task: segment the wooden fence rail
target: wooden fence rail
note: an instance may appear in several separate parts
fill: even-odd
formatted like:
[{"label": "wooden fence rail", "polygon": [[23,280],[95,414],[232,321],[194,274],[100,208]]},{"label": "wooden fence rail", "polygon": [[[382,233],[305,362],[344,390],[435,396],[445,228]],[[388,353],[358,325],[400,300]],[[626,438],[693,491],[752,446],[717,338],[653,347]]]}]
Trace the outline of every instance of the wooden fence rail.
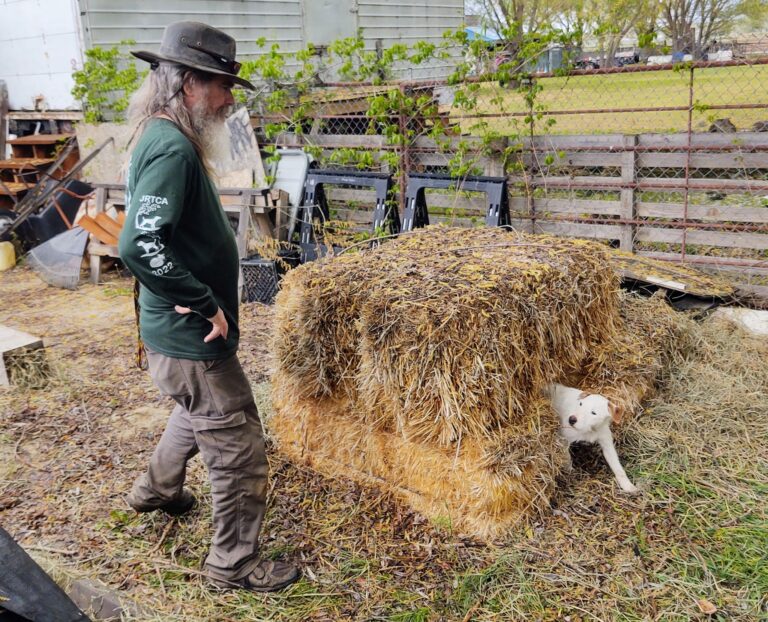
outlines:
[{"label": "wooden fence rail", "polygon": [[[602,240],[628,251],[672,261],[683,261],[709,271],[723,273],[743,289],[768,299],[768,132],[539,136],[513,144],[501,137],[476,161],[486,175],[503,175],[505,157],[512,155],[520,165],[508,175],[513,224],[522,230]],[[481,222],[485,207],[484,196],[434,190],[427,195],[431,221],[473,226]],[[447,149],[426,138],[418,138],[408,149],[406,161],[410,171],[444,170],[459,141],[469,142],[470,151],[481,144],[478,138],[457,137]],[[282,136],[278,144],[296,146],[310,141],[327,156],[340,147],[382,151],[395,149],[381,136],[319,135],[308,137]],[[331,202],[338,205],[336,216],[367,227],[372,213],[372,193],[336,187],[329,192]]]}]

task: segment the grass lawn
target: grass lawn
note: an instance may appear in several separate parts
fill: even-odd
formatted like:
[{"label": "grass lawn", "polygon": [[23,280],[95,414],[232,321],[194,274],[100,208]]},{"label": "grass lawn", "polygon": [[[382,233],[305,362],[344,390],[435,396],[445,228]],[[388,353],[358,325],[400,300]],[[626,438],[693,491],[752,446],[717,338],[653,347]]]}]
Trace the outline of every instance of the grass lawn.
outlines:
[{"label": "grass lawn", "polygon": [[[689,72],[666,70],[648,72],[545,78],[538,82],[543,88],[536,98],[545,111],[566,112],[547,116],[536,122],[541,125],[549,118],[557,120],[549,133],[564,134],[671,132],[687,130],[688,112],[631,112],[574,114],[566,111],[689,106]],[[706,131],[714,118],[729,117],[739,130],[749,129],[755,121],[768,120],[768,65],[695,69],[693,131]],[[477,113],[499,113],[500,118],[483,119],[491,128],[504,134],[513,134],[525,127],[522,117],[507,117],[508,113],[526,111],[526,104],[522,96],[514,90],[501,88],[495,83],[485,83],[478,92],[479,102]],[[706,105],[764,104],[766,108],[731,110],[705,110]],[[471,131],[472,120],[464,119],[461,128]],[[546,133],[544,126],[540,125],[537,133]],[[465,114],[454,110],[455,115]]]}]

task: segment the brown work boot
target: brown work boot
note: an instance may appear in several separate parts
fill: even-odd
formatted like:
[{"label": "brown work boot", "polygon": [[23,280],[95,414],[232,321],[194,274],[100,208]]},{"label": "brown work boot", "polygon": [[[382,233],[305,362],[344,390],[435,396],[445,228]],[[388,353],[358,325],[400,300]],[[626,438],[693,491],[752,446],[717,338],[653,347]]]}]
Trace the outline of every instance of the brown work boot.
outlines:
[{"label": "brown work boot", "polygon": [[244,589],[257,592],[270,592],[282,589],[295,582],[300,576],[298,568],[285,562],[270,560],[261,560],[251,573],[240,579],[228,580],[210,578],[211,585],[221,589]]},{"label": "brown work boot", "polygon": [[189,490],[183,489],[180,495],[176,498],[163,503],[154,503],[139,501],[134,497],[133,493],[129,493],[127,500],[128,503],[135,511],[140,513],[160,510],[172,516],[179,516],[184,514],[191,510],[196,504],[196,498]]}]

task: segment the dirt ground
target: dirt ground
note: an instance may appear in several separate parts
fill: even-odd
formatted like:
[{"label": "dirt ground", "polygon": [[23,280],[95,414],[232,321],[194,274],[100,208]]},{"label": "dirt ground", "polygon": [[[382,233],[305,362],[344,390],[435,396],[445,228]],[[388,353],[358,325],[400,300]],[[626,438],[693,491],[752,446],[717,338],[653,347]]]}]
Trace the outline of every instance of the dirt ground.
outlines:
[{"label": "dirt ground", "polygon": [[[44,338],[52,376],[46,386],[0,389],[0,522],[28,551],[45,556],[75,575],[101,581],[143,608],[136,620],[390,620],[394,621],[471,620],[768,620],[768,518],[768,361],[766,344],[724,326],[702,333],[699,353],[669,380],[659,399],[647,405],[642,429],[628,430],[621,451],[629,473],[645,490],[639,498],[620,495],[598,452],[586,448],[575,457],[575,472],[562,482],[547,519],[521,526],[502,541],[486,544],[457,535],[449,524],[430,523],[383,491],[361,487],[345,479],[328,478],[287,461],[271,446],[270,502],[262,546],[265,555],[295,560],[305,572],[301,582],[277,595],[212,592],[199,574],[210,536],[210,502],[204,468],[197,457],[190,466],[189,483],[202,502],[190,515],[179,519],[131,512],[124,499],[134,477],[142,470],[160,434],[171,403],[156,392],[147,374],[134,366],[135,328],[130,280],[111,271],[102,285],[83,284],[74,292],[45,286],[27,267],[0,273],[0,323]],[[242,306],[241,358],[267,415],[268,342],[272,309],[254,304]],[[705,401],[684,383],[692,374],[722,388],[717,403]]]}]

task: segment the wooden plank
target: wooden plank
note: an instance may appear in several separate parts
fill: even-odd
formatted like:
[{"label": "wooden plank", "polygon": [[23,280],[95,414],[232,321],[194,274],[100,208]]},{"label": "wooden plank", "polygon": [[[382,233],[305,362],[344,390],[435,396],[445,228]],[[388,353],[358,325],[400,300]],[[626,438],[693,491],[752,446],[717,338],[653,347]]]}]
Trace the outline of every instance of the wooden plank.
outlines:
[{"label": "wooden plank", "polygon": [[535,233],[547,233],[567,237],[576,237],[594,239],[605,239],[616,240],[620,239],[622,231],[622,227],[617,225],[596,225],[576,223],[566,223],[550,221],[542,219],[537,219],[535,223]]},{"label": "wooden plank", "polygon": [[[768,276],[768,268],[755,268],[721,263],[729,258],[718,258],[718,264],[711,263],[712,257],[693,255],[686,255],[686,264],[695,266],[699,270],[717,275],[726,275],[736,289],[736,296],[741,297],[747,295],[761,300],[764,304],[768,302],[768,286],[754,285],[750,280],[756,276]],[[649,252],[642,251],[637,254],[660,259],[679,260],[680,254]],[[745,260],[732,260],[736,262]]]},{"label": "wooden plank", "polygon": [[[768,208],[754,208],[734,206],[719,203],[708,205],[689,205],[687,219],[692,220],[719,222],[724,221],[731,222],[768,223]],[[679,220],[683,218],[684,210],[684,205],[680,203],[669,203],[639,202],[637,206],[637,215],[641,218],[663,218],[671,220]]]},{"label": "wooden plank", "polygon": [[[536,213],[545,216],[549,213],[586,214],[619,216],[621,212],[621,203],[617,201],[607,201],[580,199],[542,199],[536,198],[534,201]],[[523,197],[512,197],[510,201],[510,209],[514,212],[527,213],[528,198]]]},{"label": "wooden plank", "polygon": [[618,150],[622,150],[624,135],[620,134],[606,134],[604,135],[585,135],[537,136],[533,138],[533,142],[528,136],[522,139],[523,146],[526,148],[533,146],[536,150],[543,151],[552,151],[574,149],[595,148],[608,149],[612,147]]},{"label": "wooden plank", "polygon": [[[427,152],[413,152],[408,155],[413,163],[424,166],[442,167],[446,167],[453,156],[451,153]],[[484,156],[480,156],[475,158],[466,158],[466,161],[472,161],[473,165],[484,172],[495,166],[494,159]]]},{"label": "wooden plank", "polygon": [[[470,211],[484,214],[487,209],[487,200],[484,193],[471,192],[469,196],[463,196],[459,193],[434,191],[427,190],[425,194],[428,208],[453,209]],[[361,206],[372,210],[375,204],[375,194],[373,190],[334,187],[328,187],[326,191],[329,202],[348,203],[359,203]]]},{"label": "wooden plank", "polygon": [[751,296],[760,300],[762,305],[765,305],[768,301],[768,286],[764,286],[754,285],[750,283],[742,283],[737,283],[739,296]]},{"label": "wooden plank", "polygon": [[85,115],[80,111],[24,111],[16,110],[9,113],[8,118],[19,121],[46,121],[51,120],[74,121],[82,121]]},{"label": "wooden plank", "polygon": [[[621,177],[595,176],[557,176],[537,177],[531,180],[521,176],[509,176],[510,183],[528,186],[532,185],[543,188],[572,190],[581,189],[612,191],[620,192],[622,186]],[[724,192],[737,192],[768,193],[768,181],[756,180],[710,179],[693,178],[688,180],[688,186],[691,190],[706,191],[716,186]],[[643,177],[637,180],[635,189],[655,189],[666,191],[684,190],[686,186],[686,180],[682,178],[665,178]]]},{"label": "wooden plank", "polygon": [[365,189],[345,188],[330,186],[325,188],[326,196],[329,201],[350,202],[357,202],[370,205],[372,210],[375,204],[376,196],[375,191],[371,189]]},{"label": "wooden plank", "polygon": [[[733,272],[742,272],[745,274],[759,276],[768,275],[768,261],[758,260],[749,260],[741,258],[716,257],[693,254],[685,254],[685,263],[695,264],[699,267],[708,266],[718,270]],[[637,254],[660,260],[679,262],[681,257],[680,253],[669,253],[654,251],[638,251]]]},{"label": "wooden plank", "polygon": [[[613,153],[570,152],[550,151],[537,151],[534,153],[526,153],[523,157],[523,162],[528,166],[535,164],[536,168],[540,168],[564,166],[587,167],[618,167],[622,165],[623,158],[623,154],[619,152]],[[550,164],[545,164],[545,158],[549,155],[554,156],[554,161]]]},{"label": "wooden plank", "polygon": [[[704,191],[712,189],[713,186],[718,186],[718,190],[722,190],[722,192],[740,192],[763,193],[768,192],[768,181],[748,180],[716,179],[707,179],[693,178],[688,180],[688,187],[692,190],[700,190]],[[662,188],[666,190],[685,190],[685,179],[661,178],[644,177],[638,179],[637,188]]]},{"label": "wooden plank", "polygon": [[29,170],[37,170],[37,169],[53,162],[54,158],[10,158],[4,160],[0,159],[0,170],[14,170],[18,171]]},{"label": "wooden plank", "polygon": [[95,193],[95,212],[98,216],[98,214],[104,212],[106,208],[106,204],[107,196],[108,192],[106,188],[102,187],[97,187]]},{"label": "wooden plank", "polygon": [[92,183],[91,186],[95,189],[104,188],[111,192],[112,191],[118,191],[124,193],[125,191],[125,184],[107,183]]},{"label": "wooden plank", "polygon": [[747,279],[757,277],[764,277],[768,276],[768,267],[762,268],[723,264],[713,264],[706,262],[703,264],[714,271],[730,274],[738,274]]},{"label": "wooden plank", "polygon": [[[622,188],[620,195],[620,215],[624,220],[633,221],[636,215],[636,200],[634,188],[634,183],[636,179],[636,165],[637,155],[634,149],[637,143],[637,136],[624,136],[624,146],[625,150],[621,155],[622,166],[621,177],[622,182],[626,187]],[[634,248],[634,236],[636,227],[625,223],[622,227],[622,233],[620,237],[620,249],[631,253]]]},{"label": "wooden plank", "polygon": [[283,190],[272,190],[270,193],[275,206],[275,237],[281,241],[287,241],[288,231],[288,227],[286,219],[290,206],[289,197],[289,193]]},{"label": "wooden plank", "polygon": [[324,148],[331,147],[348,148],[379,149],[387,145],[387,140],[385,136],[377,135],[328,135],[318,134],[309,136],[284,133],[279,135],[278,143],[282,146],[297,147],[308,145]]},{"label": "wooden plank", "polygon": [[[700,132],[691,135],[690,144],[697,149],[716,148],[728,148],[726,147],[749,149],[759,148],[768,149],[768,134],[757,132],[718,133]],[[688,142],[688,136],[687,131],[673,134],[638,134],[638,147],[662,148],[678,150],[687,148]]]},{"label": "wooden plank", "polygon": [[715,278],[680,262],[662,261],[639,254],[626,252],[619,250],[611,250],[611,261],[623,278],[655,284],[666,288],[701,296],[712,296],[724,298],[733,295],[734,291],[733,286],[726,280],[722,278]]},{"label": "wooden plank", "polygon": [[535,221],[531,219],[521,219],[512,217],[510,220],[510,223],[513,229],[529,233],[533,233],[534,231]]},{"label": "wooden plank", "polygon": [[[690,168],[698,169],[702,168],[713,169],[768,169],[768,153],[746,153],[735,151],[737,152],[705,153],[691,153]],[[646,153],[638,153],[638,168],[686,168],[687,153],[683,152],[673,153]]]},{"label": "wooden plank", "polygon": [[110,246],[117,246],[118,242],[118,238],[106,230],[94,219],[87,215],[83,215],[78,221],[77,224],[87,231],[101,243]]},{"label": "wooden plank", "polygon": [[461,144],[465,149],[469,146],[469,151],[480,149],[499,152],[507,148],[509,143],[509,139],[505,137],[497,138],[491,140],[486,144],[482,137],[469,136],[447,137],[447,140],[443,141],[439,144],[436,140],[425,136],[419,136],[413,142],[411,147],[418,150],[439,151],[445,150],[447,146],[454,150]]},{"label": "wooden plank", "polygon": [[[526,137],[521,141],[525,149],[530,149],[532,144],[537,151],[566,151],[570,149],[593,149],[622,151],[623,147],[623,135],[596,135],[536,136],[533,141]],[[691,146],[694,150],[719,149],[728,149],[748,151],[759,149],[768,149],[768,134],[757,132],[740,132],[731,134],[700,132],[691,135]],[[685,151],[688,147],[688,135],[684,132],[676,134],[637,134],[637,145],[641,153],[645,149],[666,149],[672,151]]]},{"label": "wooden plank", "polygon": [[116,238],[119,238],[122,227],[118,222],[114,220],[104,212],[96,213],[95,221],[105,230]]},{"label": "wooden plank", "polygon": [[[90,240],[87,248],[88,252],[91,256],[102,257],[109,257],[114,258],[119,257],[118,247],[114,245],[107,245],[97,241],[98,240]],[[99,283],[97,279],[95,283]]]},{"label": "wooden plank", "polygon": [[[265,225],[266,231],[262,230],[262,234],[266,237],[272,237],[272,227],[270,217],[266,214],[257,214],[251,215],[247,199],[245,199],[238,205],[227,205],[222,207],[229,217],[233,215],[237,215],[236,242],[240,259],[247,257],[247,241],[250,230],[250,218],[254,219],[260,229]],[[259,222],[262,218],[265,221]]]},{"label": "wooden plank", "polygon": [[4,187],[0,186],[0,195],[9,195],[17,196],[22,193],[24,193],[30,189],[32,185],[24,183],[14,182],[4,182]]},{"label": "wooden plank", "polygon": [[738,266],[723,264],[712,264],[704,261],[699,267],[709,271],[731,275],[738,274],[742,283],[747,282],[751,279],[757,277],[765,278],[768,274],[768,268],[751,268],[743,266]]},{"label": "wooden plank", "polygon": [[[340,147],[335,147],[323,149],[320,152],[320,159],[323,161],[329,162],[337,148],[346,148],[338,146]],[[383,169],[379,172],[384,172],[384,166],[381,162],[381,157],[384,152],[374,150],[377,148],[360,148],[364,150],[369,150],[373,149],[373,162]],[[335,168],[333,164],[329,164],[327,168],[331,169]]]},{"label": "wooden plank", "polygon": [[3,354],[12,352],[21,349],[30,348],[35,349],[43,347],[43,342],[41,338],[32,335],[6,326],[0,325],[0,350]]},{"label": "wooden plank", "polygon": [[373,223],[373,210],[365,211],[367,210],[351,209],[339,209],[332,220],[337,220],[354,223],[372,225]]},{"label": "wooden plank", "polygon": [[75,136],[73,133],[64,133],[60,134],[34,134],[9,140],[8,143],[13,146],[34,145],[53,145],[67,140]]},{"label": "wooden plank", "polygon": [[11,383],[6,366],[6,356],[25,350],[39,349],[44,347],[42,339],[21,331],[0,325],[0,386],[7,386]]},{"label": "wooden plank", "polygon": [[[763,250],[768,249],[768,234],[737,232],[719,232],[688,230],[685,237],[687,245],[702,245]],[[683,229],[671,229],[640,226],[636,233],[636,240],[644,242],[657,242],[677,244],[682,244],[683,238]]]},{"label": "wooden plank", "polygon": [[536,176],[533,179],[518,175],[513,175],[508,178],[509,183],[514,184],[519,184],[525,187],[533,186],[541,188],[551,188],[560,190],[577,189],[605,190],[619,192],[622,186],[621,178],[610,176],[569,176],[565,175],[549,176]]}]

